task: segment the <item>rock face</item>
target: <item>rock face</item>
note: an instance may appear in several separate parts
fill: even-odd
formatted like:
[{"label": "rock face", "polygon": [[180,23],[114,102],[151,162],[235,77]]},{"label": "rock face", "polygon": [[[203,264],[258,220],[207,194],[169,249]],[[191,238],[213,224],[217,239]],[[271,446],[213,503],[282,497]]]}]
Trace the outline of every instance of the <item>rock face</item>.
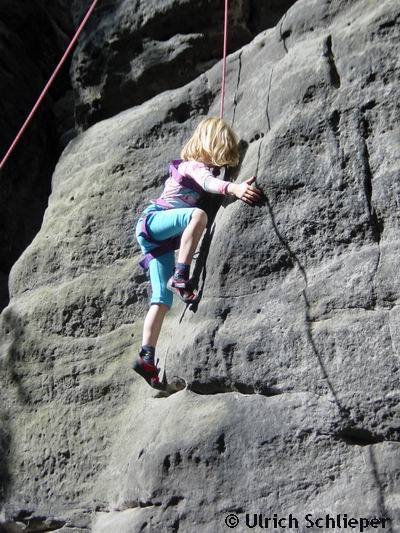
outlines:
[{"label": "rock face", "polygon": [[[76,93],[76,118],[79,125],[84,128],[123,110],[142,103],[160,92],[181,86],[195,78],[219,61],[222,53],[224,9],[224,3],[211,0],[137,0],[133,1],[118,0],[100,3],[90,24],[97,30],[89,33],[87,39],[81,40],[74,62],[73,82]],[[262,30],[274,26],[295,0],[270,0],[261,3],[250,0],[232,0],[229,4],[229,50],[233,51],[241,47]],[[74,2],[73,9],[77,19],[91,2]]]},{"label": "rock face", "polygon": [[[181,376],[188,388],[166,399],[153,391],[128,369],[140,344],[142,320],[147,307],[147,281],[140,268],[132,227],[138,213],[160,190],[169,160],[175,157],[201,117],[218,114],[220,64],[180,89],[167,91],[141,105],[95,125],[70,143],[58,164],[53,179],[53,189],[40,233],[11,271],[12,300],[1,316],[2,480],[4,531],[56,530],[130,533],[142,531],[223,532],[234,513],[240,522],[235,531],[246,531],[259,516],[297,519],[297,531],[334,531],[326,517],[387,518],[385,531],[400,532],[398,493],[399,467],[399,264],[398,61],[399,7],[396,0],[298,1],[275,28],[260,33],[252,42],[229,57],[226,114],[242,141],[242,163],[233,178],[241,181],[255,173],[265,193],[265,205],[251,209],[238,201],[222,203],[196,266],[203,297],[195,314],[176,302],[162,332],[158,352],[168,377]],[[324,529],[309,523],[322,516]]]},{"label": "rock face", "polygon": [[[1,110],[0,115],[0,154],[2,159],[23,123],[65,49],[69,39],[68,35],[72,30],[72,22],[68,16],[65,0],[34,0],[27,2],[16,0],[3,0],[0,5],[0,52],[1,56],[0,73]],[[54,104],[62,97],[70,84],[66,70],[60,75],[47,98],[1,173],[0,214],[0,310],[8,303],[7,279],[11,267],[39,230],[50,191],[51,176],[61,151],[58,142],[58,135],[75,124],[66,123],[60,124]],[[71,120],[71,105],[68,113]]]}]

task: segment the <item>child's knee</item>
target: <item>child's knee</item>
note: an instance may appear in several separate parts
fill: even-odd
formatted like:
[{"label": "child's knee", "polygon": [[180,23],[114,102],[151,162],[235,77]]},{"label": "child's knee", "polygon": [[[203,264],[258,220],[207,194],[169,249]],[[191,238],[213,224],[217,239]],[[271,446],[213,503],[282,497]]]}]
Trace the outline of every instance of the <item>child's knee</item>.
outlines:
[{"label": "child's knee", "polygon": [[165,315],[170,311],[172,303],[172,299],[168,305],[165,303],[158,301],[152,301],[150,302],[150,306],[156,306],[162,311],[163,315]]},{"label": "child's knee", "polygon": [[195,208],[192,214],[192,220],[194,220],[200,225],[204,227],[208,226],[207,225],[208,219],[206,212],[199,208]]},{"label": "child's knee", "polygon": [[163,305],[165,308],[165,310],[167,313],[170,309],[172,305],[173,301],[173,293],[169,290],[166,287],[164,291],[164,289],[157,293],[153,293],[152,296],[151,301],[151,305],[157,304],[159,305]]}]

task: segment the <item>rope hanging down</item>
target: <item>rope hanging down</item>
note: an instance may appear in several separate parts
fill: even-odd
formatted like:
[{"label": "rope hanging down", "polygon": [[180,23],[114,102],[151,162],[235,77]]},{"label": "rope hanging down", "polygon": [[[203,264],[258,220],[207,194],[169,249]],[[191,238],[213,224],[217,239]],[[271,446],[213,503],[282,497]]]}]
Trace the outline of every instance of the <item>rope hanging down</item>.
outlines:
[{"label": "rope hanging down", "polygon": [[228,0],[225,0],[224,26],[223,50],[222,74],[221,91],[221,97],[220,118],[222,119],[224,115],[224,106],[225,92],[226,70],[226,61],[227,51],[228,29]]},{"label": "rope hanging down", "polygon": [[6,162],[29,125],[34,115],[48,91],[52,83],[59,72],[65,61],[78,39],[97,4],[98,0],[94,0],[77,30],[73,38],[52,75],[43,90],[38,99],[21,128],[1,162],[0,165],[0,171],[2,170]]}]

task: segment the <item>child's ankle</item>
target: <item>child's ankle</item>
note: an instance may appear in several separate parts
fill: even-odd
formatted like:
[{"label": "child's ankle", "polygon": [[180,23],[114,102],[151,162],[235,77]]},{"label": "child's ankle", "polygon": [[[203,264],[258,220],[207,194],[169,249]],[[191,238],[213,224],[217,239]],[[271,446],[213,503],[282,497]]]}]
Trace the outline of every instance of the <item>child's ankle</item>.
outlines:
[{"label": "child's ankle", "polygon": [[156,349],[152,346],[148,345],[143,345],[140,350],[140,354],[139,354],[142,359],[148,363],[154,364],[155,350]]},{"label": "child's ankle", "polygon": [[174,273],[173,278],[174,276],[174,279],[184,280],[188,280],[189,278],[190,269],[190,265],[178,262],[175,267]]}]

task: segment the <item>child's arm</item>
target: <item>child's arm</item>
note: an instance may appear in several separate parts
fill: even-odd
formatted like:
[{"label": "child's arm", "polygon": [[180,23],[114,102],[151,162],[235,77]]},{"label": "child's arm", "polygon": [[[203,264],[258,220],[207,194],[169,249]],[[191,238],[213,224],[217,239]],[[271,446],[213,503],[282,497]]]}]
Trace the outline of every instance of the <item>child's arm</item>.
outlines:
[{"label": "child's arm", "polygon": [[194,161],[186,161],[180,164],[179,169],[180,172],[190,176],[207,192],[225,195],[233,195],[245,202],[245,203],[252,204],[259,202],[262,198],[262,192],[257,188],[251,187],[251,184],[255,181],[256,177],[253,177],[240,184],[232,183],[216,178],[204,164]]},{"label": "child's arm", "polygon": [[226,195],[229,182],[214,177],[214,176],[208,168],[202,163],[194,161],[184,161],[179,166],[179,172],[192,178],[207,192]]}]

